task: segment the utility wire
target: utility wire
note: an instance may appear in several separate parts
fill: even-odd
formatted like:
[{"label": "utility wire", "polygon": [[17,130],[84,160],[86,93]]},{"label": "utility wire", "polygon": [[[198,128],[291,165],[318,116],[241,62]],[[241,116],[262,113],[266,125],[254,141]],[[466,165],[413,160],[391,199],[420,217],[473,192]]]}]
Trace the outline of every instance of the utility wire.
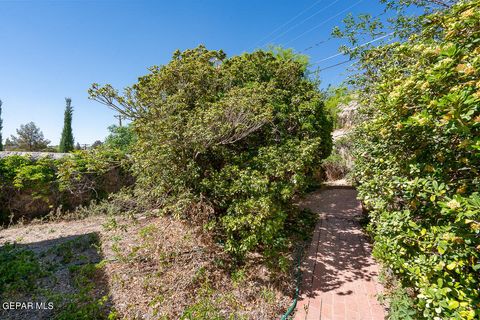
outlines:
[{"label": "utility wire", "polygon": [[285,23],[275,29],[266,36],[264,37],[260,40],[255,43],[255,47],[260,44],[271,36],[276,32],[280,30],[284,27],[286,26],[304,13],[306,12],[315,6],[319,3],[323,1],[324,0],[317,0],[317,1],[296,15]]},{"label": "utility wire", "polygon": [[318,64],[324,61],[325,61],[329,60],[338,56],[344,55],[344,53],[342,52],[335,54],[323,59],[317,61],[311,64]]},{"label": "utility wire", "polygon": [[314,48],[319,46],[320,45],[325,43],[333,39],[333,37],[329,37],[329,38],[318,42],[298,52],[298,53],[302,54],[300,53],[305,53],[307,51],[314,49]]},{"label": "utility wire", "polygon": [[324,68],[318,69],[319,72],[332,68],[339,66],[352,61],[352,59],[348,59],[350,60],[343,61],[339,63],[337,63],[333,65],[328,66]]},{"label": "utility wire", "polygon": [[[305,53],[305,52],[313,49],[319,46],[320,45],[325,43],[334,39],[335,37],[332,36],[324,40],[322,40],[298,52],[299,53]],[[376,19],[386,14],[385,10],[384,12],[378,14],[370,18],[372,19]]]},{"label": "utility wire", "polygon": [[334,1],[325,7],[324,7],[318,11],[304,19],[297,23],[292,26],[286,30],[276,36],[269,41],[270,42],[272,42],[277,39],[281,37],[290,31],[294,29],[298,26],[309,20],[315,16],[323,12],[327,9],[332,6],[336,3],[340,1],[341,0],[336,0]]},{"label": "utility wire", "polygon": [[359,0],[357,2],[345,9],[325,20],[321,23],[314,27],[304,32],[298,36],[291,40],[283,44],[286,45],[300,38],[306,34],[312,31],[317,29],[326,23],[337,17],[342,14],[351,9],[359,4],[365,0]]},{"label": "utility wire", "polygon": [[[355,47],[350,50],[355,50],[385,38],[394,34],[394,32],[391,32],[391,33],[381,36],[362,44]],[[341,52],[325,58],[312,63],[312,65],[315,65],[320,63],[345,54],[346,53]]]}]

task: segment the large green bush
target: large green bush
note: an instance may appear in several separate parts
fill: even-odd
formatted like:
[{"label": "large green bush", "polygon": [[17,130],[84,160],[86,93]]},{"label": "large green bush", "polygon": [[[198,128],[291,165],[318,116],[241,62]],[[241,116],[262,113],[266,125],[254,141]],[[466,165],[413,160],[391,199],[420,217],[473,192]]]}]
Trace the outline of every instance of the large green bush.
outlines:
[{"label": "large green bush", "polygon": [[104,144],[106,148],[113,149],[118,149],[125,153],[129,154],[134,146],[136,141],[136,137],[134,132],[130,124],[123,126],[119,126],[113,125],[108,127],[109,133],[105,140]]},{"label": "large green bush", "polygon": [[171,61],[164,66],[151,68],[151,73],[143,77],[121,97],[110,85],[102,86],[94,84],[90,92],[92,98],[113,108],[132,119],[132,124],[138,139],[133,151],[134,165],[138,187],[152,196],[165,211],[198,217],[203,214],[207,219],[207,226],[216,232],[224,242],[226,250],[238,256],[259,247],[272,249],[282,244],[285,221],[291,213],[290,206],[293,195],[306,189],[311,172],[319,166],[320,160],[328,156],[331,149],[331,122],[326,118],[317,84],[306,76],[306,67],[304,61],[278,54],[260,51],[229,58],[221,51],[210,51],[201,46],[195,49],[175,53]]},{"label": "large green bush", "polygon": [[418,318],[439,319],[478,319],[480,315],[480,194],[479,160],[480,140],[479,136],[480,118],[480,0],[460,2],[452,7],[422,19],[422,32],[412,35],[405,43],[395,43],[366,51],[362,56],[361,68],[366,71],[357,78],[364,100],[363,116],[365,120],[356,132],[357,150],[356,173],[361,198],[370,210],[371,226],[375,241],[374,253],[396,274],[405,287],[413,288],[415,307],[419,311]]},{"label": "large green bush", "polygon": [[43,157],[36,159],[26,156],[12,155],[0,159],[0,223],[4,223],[8,219],[31,218],[39,215],[43,215],[61,206],[65,209],[72,209],[77,206],[84,204],[93,199],[101,199],[111,192],[117,191],[131,182],[128,170],[128,162],[121,151],[106,149],[96,149],[89,151],[78,151],[60,159],[54,159],[47,157]]}]

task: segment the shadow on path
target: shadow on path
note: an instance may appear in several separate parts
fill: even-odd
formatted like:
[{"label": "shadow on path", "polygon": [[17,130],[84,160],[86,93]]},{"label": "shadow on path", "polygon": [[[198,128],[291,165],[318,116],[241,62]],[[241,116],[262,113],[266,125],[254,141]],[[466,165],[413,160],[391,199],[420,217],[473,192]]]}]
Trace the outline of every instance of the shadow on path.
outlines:
[{"label": "shadow on path", "polygon": [[301,202],[300,207],[312,210],[320,215],[320,219],[316,227],[310,248],[302,264],[303,275],[302,294],[298,304],[295,319],[384,319],[384,311],[377,301],[376,296],[381,289],[377,282],[378,268],[371,256],[371,246],[367,238],[363,233],[359,222],[362,217],[362,208],[360,203],[356,198],[356,191],[352,189],[340,188],[332,188],[312,193]]}]

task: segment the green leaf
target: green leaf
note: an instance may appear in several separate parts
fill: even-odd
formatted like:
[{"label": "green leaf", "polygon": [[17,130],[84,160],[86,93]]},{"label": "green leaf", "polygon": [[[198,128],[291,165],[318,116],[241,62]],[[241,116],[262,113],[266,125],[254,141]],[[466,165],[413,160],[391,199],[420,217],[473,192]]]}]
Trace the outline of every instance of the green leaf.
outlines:
[{"label": "green leaf", "polygon": [[457,265],[458,264],[454,261],[452,262],[448,264],[447,264],[446,268],[449,270],[453,270]]},{"label": "green leaf", "polygon": [[444,254],[445,253],[447,249],[447,244],[448,246],[447,242],[443,241],[440,241],[437,247],[437,249],[440,254]]},{"label": "green leaf", "polygon": [[448,303],[448,308],[451,310],[457,309],[459,306],[459,302],[455,300],[450,300]]},{"label": "green leaf", "polygon": [[442,278],[438,278],[437,281],[438,287],[441,288],[443,287],[443,279]]}]

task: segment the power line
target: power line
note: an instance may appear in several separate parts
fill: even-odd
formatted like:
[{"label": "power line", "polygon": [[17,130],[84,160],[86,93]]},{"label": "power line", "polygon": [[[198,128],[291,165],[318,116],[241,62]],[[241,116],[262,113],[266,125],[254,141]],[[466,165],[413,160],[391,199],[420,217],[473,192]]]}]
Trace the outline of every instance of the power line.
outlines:
[{"label": "power line", "polygon": [[344,53],[342,52],[335,54],[323,59],[317,61],[311,64],[318,64],[324,61],[325,61],[329,60],[338,56],[344,55]]},{"label": "power line", "polygon": [[348,59],[350,60],[343,61],[339,63],[333,64],[335,65],[328,66],[324,68],[318,70],[319,72],[332,68],[339,66],[352,61],[352,59]]},{"label": "power line", "polygon": [[298,52],[299,53],[305,53],[307,51],[312,50],[312,49],[333,39],[333,37],[329,37],[329,38],[318,42]]},{"label": "power line", "polygon": [[315,6],[319,3],[323,1],[324,0],[317,0],[317,1],[296,15],[285,23],[278,27],[266,36],[264,37],[255,44],[254,46],[258,46],[257,45],[262,43],[263,41],[267,39],[276,32],[280,30],[284,27],[286,26],[307,11]]},{"label": "power line", "polygon": [[[357,46],[350,50],[355,50],[359,48],[363,47],[367,45],[375,42],[385,38],[394,34],[394,32],[391,32],[391,33],[381,36],[362,44]],[[339,53],[335,54],[312,63],[312,65],[318,64],[324,61],[330,60],[330,59],[346,54],[342,52]]]},{"label": "power line", "polygon": [[336,0],[334,1],[325,7],[324,7],[315,13],[302,20],[289,28],[276,36],[269,41],[271,42],[281,37],[293,29],[300,25],[309,20],[315,16],[323,12],[327,9],[332,6],[336,3],[340,1],[341,0]]},{"label": "power line", "polygon": [[[328,38],[315,43],[312,45],[298,52],[299,53],[303,53],[307,51],[311,50],[318,46],[334,39],[335,37],[332,36]],[[386,13],[385,11],[383,12],[378,14],[370,18],[375,19],[376,19],[384,15]]]},{"label": "power line", "polygon": [[360,0],[355,3],[347,8],[332,16],[318,25],[304,32],[295,38],[283,44],[286,45],[298,39],[308,33],[316,29],[317,29],[326,23],[337,17],[342,14],[351,9],[359,4],[365,0]]}]

